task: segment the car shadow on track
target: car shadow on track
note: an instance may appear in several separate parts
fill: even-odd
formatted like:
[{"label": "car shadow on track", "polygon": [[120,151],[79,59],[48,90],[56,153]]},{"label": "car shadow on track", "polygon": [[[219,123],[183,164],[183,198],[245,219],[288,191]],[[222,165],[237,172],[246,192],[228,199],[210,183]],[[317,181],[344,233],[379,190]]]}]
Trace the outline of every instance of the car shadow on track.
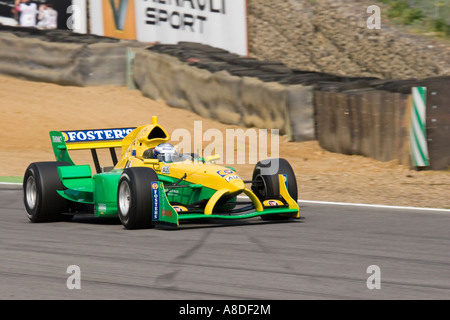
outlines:
[{"label": "car shadow on track", "polygon": [[89,224],[102,225],[121,225],[121,223],[120,219],[116,217],[114,218],[100,218],[93,215],[76,215],[68,222],[71,223]]},{"label": "car shadow on track", "polygon": [[[252,226],[267,225],[280,224],[303,223],[304,217],[299,218],[301,219],[294,219],[275,221],[264,221],[260,219],[238,220],[205,219],[204,220],[186,221],[181,222],[178,227],[172,227],[164,225],[158,225],[153,229],[171,231],[194,229],[217,228],[247,226]],[[99,218],[92,215],[74,216],[68,223],[73,223],[97,225],[103,225],[107,226],[114,225],[121,225],[121,222],[119,218]]]},{"label": "car shadow on track", "polygon": [[234,220],[206,219],[203,221],[191,221],[193,222],[184,221],[177,227],[174,228],[162,225],[156,226],[156,229],[174,231],[178,231],[192,229],[220,228],[229,227],[255,226],[266,225],[282,224],[303,223],[304,217],[299,219],[295,219],[275,221],[265,221],[256,219],[248,220]]}]

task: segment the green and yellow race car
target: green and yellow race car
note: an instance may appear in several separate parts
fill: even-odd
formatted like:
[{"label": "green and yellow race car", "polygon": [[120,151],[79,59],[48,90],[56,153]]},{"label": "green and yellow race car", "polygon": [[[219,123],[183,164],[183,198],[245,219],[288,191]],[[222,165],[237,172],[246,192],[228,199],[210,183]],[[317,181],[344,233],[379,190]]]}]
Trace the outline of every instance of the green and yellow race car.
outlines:
[{"label": "green and yellow race car", "polygon": [[[51,131],[50,136],[56,161],[31,163],[26,170],[23,183],[24,202],[28,217],[33,222],[70,220],[74,215],[93,214],[97,217],[119,217],[121,222],[126,229],[139,229],[162,225],[177,227],[180,221],[198,219],[243,219],[259,216],[265,220],[299,218],[299,207],[297,201],[297,183],[293,170],[285,159],[272,159],[260,161],[255,165],[252,180],[244,181],[233,168],[214,164],[219,159],[218,155],[202,158],[192,153],[178,153],[177,148],[169,143],[170,137],[164,128],[157,123],[157,117],[152,117],[151,124],[134,128],[64,131]],[[96,173],[92,174],[91,165],[75,165],[69,154],[69,150],[82,150],[91,149]],[[114,166],[107,169],[100,167],[96,149],[109,148]],[[121,156],[117,158],[115,148],[121,148]]]}]

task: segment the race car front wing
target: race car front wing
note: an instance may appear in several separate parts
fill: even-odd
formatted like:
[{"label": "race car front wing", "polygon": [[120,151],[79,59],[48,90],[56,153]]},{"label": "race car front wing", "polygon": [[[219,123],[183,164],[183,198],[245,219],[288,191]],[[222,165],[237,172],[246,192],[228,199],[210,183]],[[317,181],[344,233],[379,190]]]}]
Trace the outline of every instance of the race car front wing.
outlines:
[{"label": "race car front wing", "polygon": [[299,205],[289,194],[282,175],[279,175],[279,192],[281,199],[266,200],[262,203],[254,193],[249,189],[244,189],[244,194],[251,200],[240,204],[248,204],[248,205],[224,212],[214,212],[214,207],[220,198],[229,191],[225,189],[216,191],[207,204],[203,212],[197,212],[193,213],[188,209],[184,207],[170,204],[165,191],[163,182],[157,181],[151,182],[152,194],[152,220],[155,225],[165,225],[173,227],[178,227],[180,221],[184,220],[203,219],[244,219],[266,215],[277,215],[292,218],[299,218]]}]

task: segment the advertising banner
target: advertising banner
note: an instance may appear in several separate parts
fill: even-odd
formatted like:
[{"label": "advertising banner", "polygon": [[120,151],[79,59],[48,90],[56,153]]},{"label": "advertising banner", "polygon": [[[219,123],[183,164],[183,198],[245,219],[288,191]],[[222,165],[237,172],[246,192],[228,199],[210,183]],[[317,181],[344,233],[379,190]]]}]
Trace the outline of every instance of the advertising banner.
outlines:
[{"label": "advertising banner", "polygon": [[167,44],[174,44],[183,41],[202,43],[221,48],[242,55],[247,55],[247,33],[246,0],[99,0],[91,1],[90,9],[91,33],[125,39],[134,39],[144,42],[159,42]]}]

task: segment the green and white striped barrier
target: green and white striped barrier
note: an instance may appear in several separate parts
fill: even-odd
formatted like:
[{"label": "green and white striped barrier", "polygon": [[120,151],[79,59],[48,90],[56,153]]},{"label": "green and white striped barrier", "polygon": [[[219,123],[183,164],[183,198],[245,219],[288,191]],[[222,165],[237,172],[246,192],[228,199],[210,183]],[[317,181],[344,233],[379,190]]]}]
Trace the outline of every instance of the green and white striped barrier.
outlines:
[{"label": "green and white striped barrier", "polygon": [[413,165],[417,167],[424,167],[429,166],[429,159],[427,142],[426,137],[426,87],[412,87],[412,103],[411,114],[410,137],[410,147]]}]

